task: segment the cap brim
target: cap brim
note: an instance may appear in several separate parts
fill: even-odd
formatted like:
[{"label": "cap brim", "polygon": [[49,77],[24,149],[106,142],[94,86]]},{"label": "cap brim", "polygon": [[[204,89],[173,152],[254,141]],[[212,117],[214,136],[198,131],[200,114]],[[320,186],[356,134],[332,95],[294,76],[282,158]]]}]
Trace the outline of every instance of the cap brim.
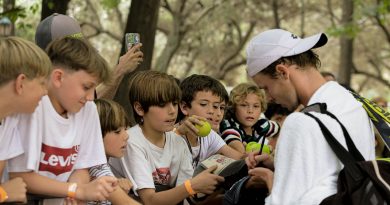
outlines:
[{"label": "cap brim", "polygon": [[301,39],[301,41],[292,49],[288,52],[283,55],[282,57],[286,57],[300,54],[307,51],[311,49],[320,47],[326,44],[328,40],[327,36],[323,33],[321,33],[305,38]]}]

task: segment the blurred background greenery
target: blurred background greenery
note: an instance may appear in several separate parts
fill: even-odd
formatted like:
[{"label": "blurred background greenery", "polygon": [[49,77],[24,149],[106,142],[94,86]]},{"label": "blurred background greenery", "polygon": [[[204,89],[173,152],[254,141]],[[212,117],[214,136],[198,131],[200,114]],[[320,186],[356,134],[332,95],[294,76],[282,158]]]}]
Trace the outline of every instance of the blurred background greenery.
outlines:
[{"label": "blurred background greenery", "polygon": [[317,51],[322,61],[321,71],[327,71],[335,74],[339,82],[349,85],[359,93],[369,98],[381,96],[390,101],[390,0],[238,0],[89,0],[1,0],[0,5],[0,17],[7,16],[14,24],[13,34],[33,41],[36,27],[42,19],[54,12],[66,14],[73,17],[80,23],[84,34],[100,52],[111,65],[115,65],[123,49],[123,37],[126,32],[141,32],[141,40],[144,44],[143,50],[147,57],[139,69],[153,69],[163,71],[173,75],[180,79],[194,73],[210,75],[222,81],[228,88],[248,80],[245,69],[246,58],[245,49],[249,39],[260,32],[272,28],[284,28],[302,37],[325,31],[329,37],[328,44]]}]

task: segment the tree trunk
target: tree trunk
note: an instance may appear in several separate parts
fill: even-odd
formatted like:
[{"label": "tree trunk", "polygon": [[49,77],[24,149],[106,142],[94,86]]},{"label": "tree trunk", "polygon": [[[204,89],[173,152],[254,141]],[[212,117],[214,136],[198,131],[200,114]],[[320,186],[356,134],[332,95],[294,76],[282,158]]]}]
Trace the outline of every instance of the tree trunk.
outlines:
[{"label": "tree trunk", "polygon": [[167,41],[166,45],[161,53],[161,54],[157,60],[155,67],[156,70],[162,72],[167,72],[171,59],[172,61],[173,56],[179,48],[181,43],[182,36],[177,32],[173,32],[175,33],[169,35]]},{"label": "tree trunk", "polygon": [[[160,0],[132,0],[126,26],[124,33],[140,33],[140,40],[143,45],[141,49],[144,55],[143,61],[135,71],[148,70],[151,68],[156,30],[157,28],[157,23],[160,5]],[[128,85],[130,77],[132,76],[134,72],[125,75],[122,81],[119,86],[118,90],[115,95],[114,100],[123,106],[129,115],[131,122],[135,122],[132,116],[132,108],[129,101],[129,90]],[[125,49],[126,47],[124,37],[122,43],[121,55],[125,54]]]},{"label": "tree trunk", "polygon": [[[351,77],[352,73],[353,65],[353,43],[354,39],[351,34],[352,33],[345,33],[345,32],[341,35],[340,40],[340,61],[338,77],[338,81],[343,84],[350,86]],[[354,5],[353,0],[344,0],[342,4],[342,9],[343,13],[342,16],[341,23],[344,28],[347,28],[353,26],[353,15]]]},{"label": "tree trunk", "polygon": [[67,9],[68,11],[68,5],[70,1],[71,0],[42,0],[41,20],[41,21],[47,17],[54,13],[64,14],[65,16]]}]

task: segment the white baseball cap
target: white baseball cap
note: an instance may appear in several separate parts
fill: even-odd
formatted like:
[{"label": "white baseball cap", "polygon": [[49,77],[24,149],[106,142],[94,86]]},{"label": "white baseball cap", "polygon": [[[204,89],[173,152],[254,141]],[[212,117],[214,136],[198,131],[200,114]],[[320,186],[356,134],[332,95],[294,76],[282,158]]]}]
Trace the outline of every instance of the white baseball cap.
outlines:
[{"label": "white baseball cap", "polygon": [[286,57],[296,55],[307,51],[314,48],[320,47],[326,44],[328,39],[324,33],[320,33],[303,39],[299,37],[288,31],[280,29],[273,29],[261,33],[251,39],[247,48],[247,71],[249,76],[252,77],[261,71],[274,62],[282,57]]}]

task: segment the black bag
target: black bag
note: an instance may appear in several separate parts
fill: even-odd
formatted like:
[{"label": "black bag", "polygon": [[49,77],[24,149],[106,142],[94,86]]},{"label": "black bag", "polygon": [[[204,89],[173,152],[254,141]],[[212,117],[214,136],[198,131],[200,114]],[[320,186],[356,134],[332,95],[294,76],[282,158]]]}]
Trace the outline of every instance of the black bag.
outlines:
[{"label": "black bag", "polygon": [[250,176],[246,176],[238,181],[234,184],[233,184],[229,190],[225,193],[223,201],[223,205],[244,205],[253,204],[260,205],[265,204],[265,198],[267,197],[268,191],[266,188],[260,189],[246,189],[245,186],[246,182],[249,180]]},{"label": "black bag", "polygon": [[[344,168],[340,172],[338,178],[337,193],[326,198],[321,203],[321,205],[348,204],[355,205],[366,205],[373,204],[377,205],[386,204],[390,204],[390,188],[389,184],[390,180],[390,163],[387,161],[378,160],[366,161],[356,147],[346,129],[343,125],[333,114],[326,110],[326,104],[318,103],[304,109],[302,112],[314,119],[319,125],[326,140],[339,159],[344,164]],[[348,149],[347,151],[334,137],[322,122],[315,116],[309,113],[311,111],[315,111],[326,114],[336,120],[341,125]]]}]

